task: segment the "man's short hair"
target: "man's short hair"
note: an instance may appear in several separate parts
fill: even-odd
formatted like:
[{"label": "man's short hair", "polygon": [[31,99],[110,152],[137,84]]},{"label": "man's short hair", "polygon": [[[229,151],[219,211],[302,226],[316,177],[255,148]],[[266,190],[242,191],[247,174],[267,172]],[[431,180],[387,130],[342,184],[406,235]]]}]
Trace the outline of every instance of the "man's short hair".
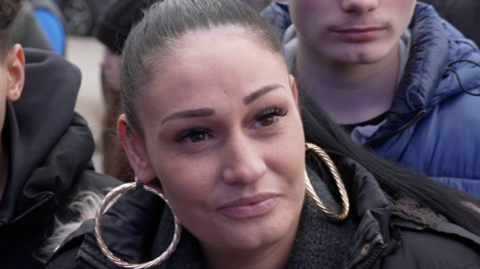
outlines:
[{"label": "man's short hair", "polygon": [[1,0],[0,9],[0,55],[2,62],[10,49],[11,43],[10,45],[10,40],[11,30],[13,26],[13,23],[22,5],[22,0]]}]

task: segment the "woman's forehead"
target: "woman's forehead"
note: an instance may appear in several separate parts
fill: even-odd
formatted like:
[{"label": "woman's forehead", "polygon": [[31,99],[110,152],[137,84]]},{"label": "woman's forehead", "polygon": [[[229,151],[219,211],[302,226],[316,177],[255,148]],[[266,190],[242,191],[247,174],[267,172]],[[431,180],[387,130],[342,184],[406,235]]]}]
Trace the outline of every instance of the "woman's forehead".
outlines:
[{"label": "woman's forehead", "polygon": [[[171,52],[173,56],[182,56],[186,53],[190,53],[196,55],[203,55],[199,52],[204,52],[213,51],[220,46],[224,46],[224,45],[232,47],[232,54],[238,48],[237,44],[241,43],[248,46],[250,51],[259,50],[263,51],[266,50],[282,59],[282,51],[273,51],[271,48],[270,41],[265,36],[261,35],[254,30],[237,25],[226,25],[224,26],[213,26],[208,29],[199,29],[189,32],[174,42]],[[206,51],[202,51],[202,49],[206,49]]]},{"label": "woman's forehead", "polygon": [[275,53],[254,41],[251,37],[230,29],[218,29],[208,31],[196,32],[189,35],[182,39],[167,57],[171,57],[167,65],[161,65],[156,67],[151,80],[155,84],[161,84],[154,87],[159,88],[160,85],[169,84],[175,84],[179,89],[193,84],[218,83],[224,83],[228,86],[237,83],[243,83],[264,78],[275,79],[275,76],[285,77],[288,71],[282,57],[279,53]]},{"label": "woman's forehead", "polygon": [[221,38],[214,33],[210,35],[200,35],[195,38],[184,39],[187,41],[198,41],[187,44],[181,44],[166,66],[160,66],[154,73],[149,84],[147,96],[143,101],[164,105],[166,110],[175,109],[179,106],[185,107],[194,106],[199,103],[216,102],[242,102],[243,98],[256,90],[272,85],[280,85],[286,89],[290,88],[287,68],[281,57],[241,35],[233,35]]}]

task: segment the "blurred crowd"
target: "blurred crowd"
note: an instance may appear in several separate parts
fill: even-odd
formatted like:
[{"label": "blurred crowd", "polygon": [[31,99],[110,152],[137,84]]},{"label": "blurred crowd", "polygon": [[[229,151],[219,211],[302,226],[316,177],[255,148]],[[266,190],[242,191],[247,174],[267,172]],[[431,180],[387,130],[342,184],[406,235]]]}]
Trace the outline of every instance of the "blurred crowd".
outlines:
[{"label": "blurred crowd", "polygon": [[[353,141],[386,160],[399,164],[434,180],[467,193],[480,200],[480,96],[480,27],[480,1],[466,0],[425,0],[416,4],[414,10],[390,10],[393,23],[385,25],[400,37],[387,36],[384,46],[375,47],[371,57],[351,59],[348,49],[322,36],[322,30],[331,27],[335,15],[327,10],[335,1],[295,0],[288,2],[261,0],[243,0],[270,23],[282,45],[289,71],[295,78],[297,83]],[[0,0],[0,53],[2,58],[0,119],[2,130],[0,197],[0,268],[43,268],[55,247],[45,247],[45,240],[53,234],[54,224],[67,222],[79,217],[70,207],[87,189],[104,193],[124,182],[133,182],[138,173],[131,156],[127,156],[118,134],[119,116],[126,113],[122,102],[122,84],[121,69],[124,46],[131,29],[142,19],[144,12],[156,0],[110,0],[97,18],[91,34],[104,46],[100,77],[105,108],[101,144],[103,151],[103,174],[96,173],[91,161],[95,146],[87,123],[74,109],[81,76],[78,68],[64,59],[69,30],[63,11],[54,0]],[[352,31],[351,42],[361,43],[369,38],[369,33],[357,35],[362,29],[339,30]],[[54,246],[62,245],[64,236],[48,243]],[[375,10],[375,3],[401,0],[369,0]],[[359,66],[345,64],[351,61],[369,63]],[[20,2],[22,7],[15,12],[15,5]]]}]

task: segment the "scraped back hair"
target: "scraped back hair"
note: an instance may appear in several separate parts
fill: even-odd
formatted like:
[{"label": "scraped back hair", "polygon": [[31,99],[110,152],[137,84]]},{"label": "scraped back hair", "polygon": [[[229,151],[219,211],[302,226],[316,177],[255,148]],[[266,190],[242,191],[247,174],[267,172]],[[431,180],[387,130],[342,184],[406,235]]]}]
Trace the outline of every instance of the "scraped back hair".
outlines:
[{"label": "scraped back hair", "polygon": [[190,33],[198,31],[226,27],[238,27],[255,42],[283,57],[282,45],[271,26],[255,11],[243,2],[236,0],[162,0],[155,3],[146,11],[143,18],[132,30],[126,42],[122,57],[122,95],[125,112],[129,125],[138,136],[144,136],[136,111],[136,105],[144,89],[148,88],[148,83],[153,75],[153,69],[167,65],[173,52],[181,39]]}]

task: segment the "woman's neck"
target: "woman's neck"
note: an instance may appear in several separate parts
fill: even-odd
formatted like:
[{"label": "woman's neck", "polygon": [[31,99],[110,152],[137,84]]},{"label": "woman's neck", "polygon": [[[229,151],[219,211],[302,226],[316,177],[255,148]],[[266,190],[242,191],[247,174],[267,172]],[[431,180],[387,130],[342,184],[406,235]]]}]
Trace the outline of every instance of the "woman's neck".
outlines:
[{"label": "woman's neck", "polygon": [[203,251],[206,262],[206,268],[213,269],[221,269],[225,268],[234,269],[275,269],[282,268],[287,264],[289,256],[295,242],[296,235],[298,230],[299,222],[297,222],[290,232],[283,238],[276,242],[262,248],[246,251],[240,251],[236,250],[230,251],[226,249],[218,249],[202,246]]},{"label": "woman's neck", "polygon": [[389,110],[395,96],[399,70],[399,62],[398,45],[383,59],[373,64],[344,64],[334,63],[330,60],[323,57],[317,53],[307,44],[299,38],[297,54],[295,60],[294,73],[301,87],[310,94],[315,101],[331,116],[334,121],[340,124],[350,124],[367,121]]}]

